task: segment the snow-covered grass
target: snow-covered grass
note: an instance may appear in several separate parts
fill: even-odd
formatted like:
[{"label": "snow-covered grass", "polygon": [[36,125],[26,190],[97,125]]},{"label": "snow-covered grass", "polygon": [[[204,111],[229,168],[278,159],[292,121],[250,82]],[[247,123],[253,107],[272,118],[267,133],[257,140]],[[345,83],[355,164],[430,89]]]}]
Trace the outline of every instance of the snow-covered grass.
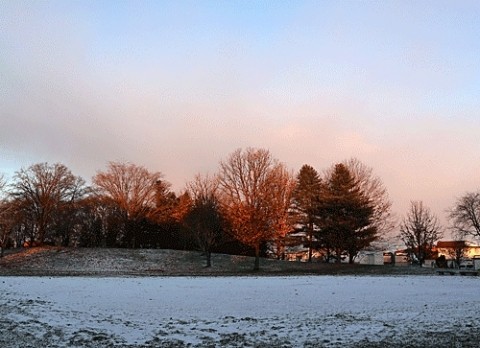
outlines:
[{"label": "snow-covered grass", "polygon": [[112,278],[78,277],[0,277],[0,347],[47,346],[141,346],[164,347],[204,346],[217,347],[336,347],[409,346],[428,347],[476,347],[480,338],[480,279],[456,276],[300,276],[296,277],[167,277],[141,278],[132,277]]}]

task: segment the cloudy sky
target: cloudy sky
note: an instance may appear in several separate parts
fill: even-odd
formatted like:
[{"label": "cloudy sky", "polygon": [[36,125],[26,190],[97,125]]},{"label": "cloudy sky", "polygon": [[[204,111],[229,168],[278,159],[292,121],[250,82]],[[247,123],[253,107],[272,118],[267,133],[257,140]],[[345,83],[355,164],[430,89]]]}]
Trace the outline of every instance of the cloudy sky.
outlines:
[{"label": "cloudy sky", "polygon": [[163,173],[177,192],[198,172],[215,172],[219,161],[238,148],[253,147],[268,148],[274,156],[296,171],[305,163],[314,166],[320,172],[335,163],[353,157],[372,167],[388,189],[397,215],[403,216],[411,200],[422,200],[441,218],[459,195],[480,188],[480,3],[476,1],[109,1],[34,1],[2,0],[0,4],[0,171],[11,176],[15,170],[39,162],[62,162],[87,181],[109,161],[129,161]]}]

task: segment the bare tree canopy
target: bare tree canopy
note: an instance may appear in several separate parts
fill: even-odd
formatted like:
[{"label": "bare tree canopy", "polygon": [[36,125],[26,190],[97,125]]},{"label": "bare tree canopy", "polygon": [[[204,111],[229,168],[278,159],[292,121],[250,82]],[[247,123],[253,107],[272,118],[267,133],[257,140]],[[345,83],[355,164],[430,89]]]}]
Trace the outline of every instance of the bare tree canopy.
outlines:
[{"label": "bare tree canopy", "polygon": [[294,183],[293,177],[286,167],[273,158],[268,150],[249,148],[243,151],[239,149],[234,152],[224,161],[220,162],[219,184],[221,203],[225,214],[228,219],[233,233],[236,238],[255,249],[256,254],[254,270],[259,270],[259,255],[261,243],[283,237],[291,228],[288,215]]},{"label": "bare tree canopy", "polygon": [[12,222],[14,214],[14,206],[6,198],[6,194],[5,189],[7,185],[7,182],[4,175],[0,173],[0,257],[3,257],[4,248],[8,238],[11,231]]},{"label": "bare tree canopy", "polygon": [[110,162],[106,171],[99,171],[93,178],[93,183],[97,193],[111,202],[121,209],[128,219],[133,220],[145,217],[148,213],[155,209],[159,200],[159,191],[163,192],[168,190],[169,184],[161,180],[163,175],[159,172],[150,172],[144,167],[128,163]]},{"label": "bare tree canopy", "polygon": [[219,182],[218,177],[215,176],[196,174],[194,178],[191,182],[187,183],[187,191],[194,202],[195,201],[200,200],[204,200],[210,198],[216,198],[219,193]]},{"label": "bare tree canopy", "polygon": [[442,236],[442,229],[438,221],[438,218],[431,212],[429,208],[424,206],[422,201],[412,201],[408,212],[404,218],[400,226],[400,237],[417,261],[421,264],[428,258],[432,256],[432,250],[435,244]]},{"label": "bare tree canopy", "polygon": [[110,162],[106,171],[99,171],[93,178],[93,182],[95,191],[99,197],[118,209],[123,226],[118,237],[123,245],[130,245],[133,249],[137,247],[139,227],[142,221],[148,218],[154,218],[156,213],[160,214],[161,207],[157,206],[167,200],[169,184],[161,179],[163,175],[159,172],[151,172],[144,167],[129,163]]},{"label": "bare tree canopy", "polygon": [[7,243],[7,241],[12,231],[13,226],[15,225],[17,216],[16,211],[16,207],[13,202],[4,199],[0,201],[0,257],[3,257],[3,253]]},{"label": "bare tree canopy", "polygon": [[26,169],[23,168],[15,173],[12,186],[12,195],[23,203],[23,207],[31,218],[35,230],[33,235],[40,244],[44,242],[49,228],[57,212],[61,209],[63,204],[72,203],[85,194],[85,183],[83,179],[73,175],[65,165],[58,163],[51,165],[47,163],[39,163],[31,166]]},{"label": "bare tree canopy", "polygon": [[216,177],[204,176],[197,174],[192,182],[187,184],[187,189],[190,197],[192,197],[192,204],[184,220],[190,231],[195,241],[196,246],[206,254],[207,267],[211,267],[211,253],[213,248],[219,243],[223,233],[224,227],[224,220],[220,210],[218,195],[218,181]]},{"label": "bare tree canopy", "polygon": [[475,237],[480,237],[480,192],[471,192],[458,199],[454,207],[450,210],[449,215],[451,226],[455,233],[462,235],[469,235]]},{"label": "bare tree canopy", "polygon": [[0,198],[2,198],[4,194],[4,190],[6,186],[7,182],[4,174],[2,173],[0,173]]}]

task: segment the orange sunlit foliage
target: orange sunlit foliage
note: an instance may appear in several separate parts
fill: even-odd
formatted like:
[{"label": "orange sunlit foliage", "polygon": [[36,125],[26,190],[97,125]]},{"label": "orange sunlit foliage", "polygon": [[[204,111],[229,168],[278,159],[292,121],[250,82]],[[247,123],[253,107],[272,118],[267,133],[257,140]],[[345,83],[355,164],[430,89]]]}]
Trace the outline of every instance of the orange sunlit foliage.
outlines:
[{"label": "orange sunlit foliage", "polygon": [[283,164],[272,158],[268,150],[248,148],[244,152],[240,149],[231,154],[229,158],[220,164],[219,184],[222,209],[230,224],[232,232],[237,239],[255,249],[256,255],[254,269],[259,270],[259,254],[261,243],[284,237],[290,229],[288,211],[294,186],[293,176]]}]

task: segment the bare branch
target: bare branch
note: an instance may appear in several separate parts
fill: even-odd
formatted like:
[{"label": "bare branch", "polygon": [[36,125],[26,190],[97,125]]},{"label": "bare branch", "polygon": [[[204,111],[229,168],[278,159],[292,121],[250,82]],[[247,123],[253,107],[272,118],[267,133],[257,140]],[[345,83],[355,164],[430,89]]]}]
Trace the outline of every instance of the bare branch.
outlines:
[{"label": "bare branch", "polygon": [[387,191],[381,179],[373,174],[373,169],[366,166],[356,158],[351,159],[343,162],[347,167],[355,178],[361,190],[369,199],[373,208],[372,223],[378,231],[380,236],[385,236],[393,230],[395,226],[395,219],[391,212],[392,204]]},{"label": "bare branch", "polygon": [[432,250],[434,245],[442,236],[442,228],[439,223],[437,217],[431,212],[429,208],[425,207],[421,201],[412,201],[409,212],[403,220],[400,227],[400,237],[410,251],[416,258],[419,263],[422,264],[426,258],[431,257]]},{"label": "bare branch", "polygon": [[480,192],[474,192],[466,194],[458,200],[455,205],[450,211],[449,216],[451,224],[451,228],[457,233],[464,235],[470,235],[474,237],[480,237]]},{"label": "bare branch", "polygon": [[65,165],[58,163],[51,165],[44,163],[39,163],[33,165],[28,168],[23,168],[16,172],[14,178],[11,195],[15,198],[23,202],[23,209],[28,210],[29,216],[33,219],[32,224],[34,224],[37,231],[38,242],[43,244],[49,226],[52,222],[56,213],[65,204],[70,204],[80,197],[85,193],[85,183],[83,179],[73,175]]},{"label": "bare branch", "polygon": [[258,269],[258,257],[261,242],[283,237],[289,229],[288,209],[290,205],[294,182],[292,174],[283,165],[273,158],[267,150],[249,148],[244,151],[236,150],[227,160],[220,163],[220,173],[218,177],[219,192],[223,210],[230,223],[234,236],[244,243],[256,249],[256,260],[255,269]]},{"label": "bare branch", "polygon": [[168,190],[169,184],[161,180],[162,176],[161,172],[149,172],[146,168],[129,163],[110,162],[106,171],[100,171],[94,176],[92,180],[98,194],[118,206],[126,215],[128,219],[135,220],[146,216],[148,212],[155,208],[158,199],[158,195],[159,186],[163,191]]}]

